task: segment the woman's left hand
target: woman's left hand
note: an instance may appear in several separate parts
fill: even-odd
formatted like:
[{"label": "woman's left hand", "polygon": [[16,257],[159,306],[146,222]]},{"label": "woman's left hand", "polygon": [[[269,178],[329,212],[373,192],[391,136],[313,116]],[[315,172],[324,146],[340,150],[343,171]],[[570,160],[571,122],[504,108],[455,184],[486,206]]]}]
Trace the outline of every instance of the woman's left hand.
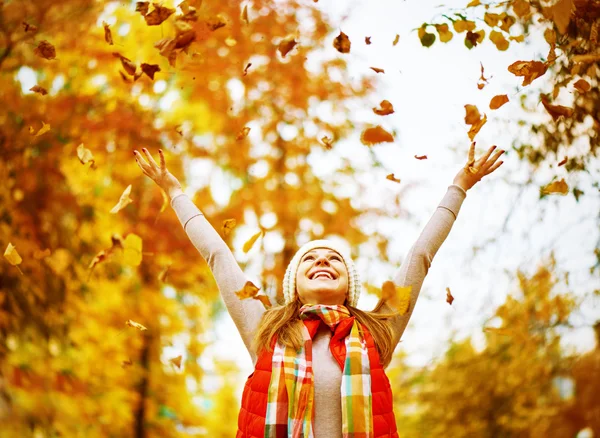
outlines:
[{"label": "woman's left hand", "polygon": [[462,187],[466,192],[485,176],[493,172],[503,164],[503,160],[495,164],[497,160],[505,151],[503,150],[498,150],[490,159],[490,156],[496,147],[497,146],[492,146],[487,153],[476,161],[474,159],[475,142],[472,142],[469,152],[468,161],[466,165],[461,169],[454,179],[453,183]]}]

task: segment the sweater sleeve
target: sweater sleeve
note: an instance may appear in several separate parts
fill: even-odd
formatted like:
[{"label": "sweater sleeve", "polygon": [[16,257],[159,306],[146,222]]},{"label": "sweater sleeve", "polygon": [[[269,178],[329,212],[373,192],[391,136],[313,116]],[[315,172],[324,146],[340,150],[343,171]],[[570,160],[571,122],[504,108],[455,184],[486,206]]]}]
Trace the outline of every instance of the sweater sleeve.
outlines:
[{"label": "sweater sleeve", "polygon": [[256,359],[256,355],[251,346],[253,336],[265,311],[264,305],[260,301],[253,299],[240,300],[234,292],[241,290],[248,279],[241,269],[228,246],[189,197],[184,194],[180,194],[171,199],[171,205],[191,242],[208,264],[215,279],[222,298],[230,315],[233,320],[254,363]]},{"label": "sweater sleeve", "polygon": [[[408,323],[413,311],[423,283],[435,255],[448,235],[456,219],[462,203],[466,197],[466,192],[462,187],[452,184],[448,188],[446,193],[422,231],[417,240],[410,249],[403,263],[394,276],[393,282],[397,286],[403,287],[412,286],[408,311],[405,315],[395,317],[390,321],[393,327],[394,335],[394,347],[398,343]],[[375,312],[380,313],[389,313],[396,311],[385,301],[377,306]]]}]

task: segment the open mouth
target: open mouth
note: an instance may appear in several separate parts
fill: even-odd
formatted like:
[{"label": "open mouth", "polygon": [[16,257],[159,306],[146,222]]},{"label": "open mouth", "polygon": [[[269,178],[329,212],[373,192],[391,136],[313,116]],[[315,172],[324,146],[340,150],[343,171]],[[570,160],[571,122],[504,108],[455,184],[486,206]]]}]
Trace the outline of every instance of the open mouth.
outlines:
[{"label": "open mouth", "polygon": [[324,279],[327,280],[334,280],[333,275],[328,272],[322,271],[318,271],[309,278],[312,280]]}]

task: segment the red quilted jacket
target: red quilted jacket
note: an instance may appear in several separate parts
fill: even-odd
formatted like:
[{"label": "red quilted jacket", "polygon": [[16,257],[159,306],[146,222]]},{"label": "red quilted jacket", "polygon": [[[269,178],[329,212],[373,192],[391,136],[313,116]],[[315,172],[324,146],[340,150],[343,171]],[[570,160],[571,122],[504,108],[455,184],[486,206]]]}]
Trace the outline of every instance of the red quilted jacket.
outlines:
[{"label": "red quilted jacket", "polygon": [[[254,371],[248,378],[243,391],[241,407],[238,418],[238,430],[235,438],[263,438],[266,414],[268,389],[270,383],[272,368],[272,352],[262,351],[258,357]],[[398,438],[393,410],[392,393],[390,383],[380,362],[380,358],[372,337],[364,325],[363,325],[371,369],[372,406],[375,438],[385,437]],[[349,317],[340,322],[332,335],[330,346],[330,350],[342,370],[346,353],[345,338],[350,332],[355,317]],[[322,321],[308,319],[303,321],[310,333],[312,339]],[[272,349],[275,345],[276,338],[274,337],[271,344]]]}]

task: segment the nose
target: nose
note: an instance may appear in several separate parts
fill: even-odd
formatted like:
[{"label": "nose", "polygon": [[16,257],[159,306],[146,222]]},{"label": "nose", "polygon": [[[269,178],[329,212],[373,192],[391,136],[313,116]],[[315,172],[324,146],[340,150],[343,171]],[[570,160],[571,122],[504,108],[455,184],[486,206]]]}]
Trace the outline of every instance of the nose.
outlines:
[{"label": "nose", "polygon": [[330,265],[330,263],[326,256],[322,256],[324,255],[317,257],[316,262],[315,260],[315,265],[319,265],[324,264],[328,266]]}]

